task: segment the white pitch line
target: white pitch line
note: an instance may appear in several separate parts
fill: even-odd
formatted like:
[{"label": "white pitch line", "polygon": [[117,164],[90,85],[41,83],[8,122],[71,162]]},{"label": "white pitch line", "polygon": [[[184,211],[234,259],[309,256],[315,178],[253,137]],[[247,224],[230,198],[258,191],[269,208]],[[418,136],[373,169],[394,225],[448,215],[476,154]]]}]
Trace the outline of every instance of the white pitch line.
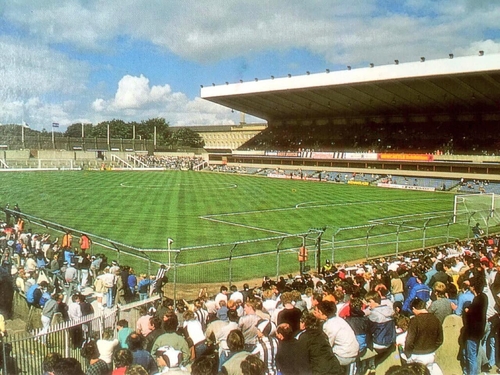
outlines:
[{"label": "white pitch line", "polygon": [[394,220],[399,219],[406,218],[410,217],[411,218],[424,220],[425,219],[429,217],[424,217],[424,215],[433,215],[440,214],[451,213],[451,211],[435,211],[433,212],[429,212],[418,214],[411,214],[395,216],[388,217],[384,218],[369,220],[369,222],[373,222],[376,223],[381,222],[383,223],[389,220]]},{"label": "white pitch line", "polygon": [[311,202],[299,203],[292,207],[278,208],[273,209],[257,210],[246,211],[227,213],[205,215],[201,218],[221,217],[228,216],[234,216],[259,213],[287,211],[291,210],[302,209],[318,208],[325,207],[348,206],[358,205],[363,204],[375,204],[391,202],[403,202],[424,201],[436,201],[440,199],[405,199],[388,201],[384,200],[376,201],[365,201],[353,202],[335,203],[319,204],[312,206],[301,206],[304,204],[315,203]]},{"label": "white pitch line", "polygon": [[[142,189],[150,189],[162,188],[167,191],[176,189],[180,188],[184,186],[192,186],[196,184],[174,184],[176,185],[163,184],[155,185],[157,184],[143,185],[131,185],[122,182],[118,185],[123,188]],[[225,185],[222,187],[213,187],[208,189],[204,188],[204,190],[220,190],[233,189],[238,187],[238,185],[236,184],[218,184],[221,185]]]},{"label": "white pitch line", "polygon": [[215,219],[213,218],[200,216],[199,218],[202,219],[215,222],[244,228],[249,229],[251,229],[259,231],[267,232],[275,234],[285,235],[289,235],[289,233],[276,231],[247,225],[243,224],[240,224],[232,222],[221,220]]},{"label": "white pitch line", "polygon": [[[202,219],[215,222],[244,228],[276,234],[289,235],[289,233],[271,230],[263,228],[242,224],[232,222],[219,219],[216,219],[217,217],[234,216],[267,212],[273,212],[286,211],[300,209],[306,209],[323,207],[344,206],[358,205],[361,204],[385,203],[388,201],[362,201],[359,202],[319,204],[312,206],[301,206],[316,202],[308,202],[300,203],[292,207],[261,210],[246,211],[230,213],[207,215],[200,216],[199,218]],[[422,201],[422,199],[403,199],[392,201],[390,202],[403,202]],[[368,222],[378,222],[388,219],[375,219]],[[432,199],[424,199],[427,201],[435,201],[440,199],[430,198]],[[323,240],[329,242],[329,241]]]}]

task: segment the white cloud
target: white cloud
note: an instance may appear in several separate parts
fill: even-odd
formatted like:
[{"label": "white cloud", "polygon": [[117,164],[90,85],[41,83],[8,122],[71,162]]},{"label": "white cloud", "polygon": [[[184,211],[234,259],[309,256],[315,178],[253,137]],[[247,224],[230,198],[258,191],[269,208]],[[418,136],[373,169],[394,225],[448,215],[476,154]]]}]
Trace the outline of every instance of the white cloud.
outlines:
[{"label": "white cloud", "polygon": [[[137,76],[125,75],[118,83],[118,87],[114,98],[107,100],[103,98],[96,99],[92,104],[92,108],[101,119],[118,117],[126,121],[141,118],[148,118],[163,117],[173,126],[201,124],[209,125],[218,124],[233,124],[237,123],[239,116],[227,108],[198,98],[191,100],[184,94],[180,92],[173,92],[168,84],[161,86],[155,85],[151,86],[148,78],[143,75]],[[253,118],[248,118],[254,122],[260,120]]]},{"label": "white cloud", "polygon": [[62,116],[57,121],[68,119],[69,115],[64,111],[63,104],[57,104],[65,101],[67,96],[72,96],[80,93],[85,89],[89,68],[87,64],[68,58],[65,54],[54,51],[45,46],[18,38],[0,36],[0,93],[0,122],[5,123],[17,123],[24,119],[31,122],[37,128],[43,128],[42,123],[56,116]]},{"label": "white cloud", "polygon": [[171,91],[170,87],[168,85],[162,86],[157,86],[149,87],[149,80],[142,75],[139,77],[135,77],[127,75],[120,80],[114,101],[111,105],[115,108],[120,109],[130,109],[139,108],[150,103],[154,103],[166,101]]},{"label": "white cloud", "polygon": [[500,42],[496,42],[490,39],[487,40],[483,40],[471,42],[468,46],[465,46],[459,49],[458,48],[458,52],[463,55],[472,55],[476,54],[480,51],[487,51],[486,54],[500,53]]},{"label": "white cloud", "polygon": [[110,46],[110,42],[121,36],[149,41],[184,58],[199,62],[214,61],[274,49],[304,48],[324,56],[332,62],[342,63],[373,59],[398,49],[410,57],[418,56],[422,53],[432,54],[453,48],[462,48],[468,44],[470,39],[480,40],[484,31],[490,29],[499,30],[500,3],[490,0],[406,0],[392,6],[395,10],[383,11],[375,0],[351,1],[348,6],[342,2],[333,2],[329,0],[276,2],[271,1],[251,2],[240,0],[228,2],[223,0],[201,1],[190,0],[178,1],[149,1],[123,0],[119,2],[106,2],[95,0],[69,0],[62,3],[52,0],[36,3],[25,0],[5,4],[4,17],[24,27],[39,38],[54,43],[66,42],[81,48],[99,50]]},{"label": "white cloud", "polygon": [[25,93],[35,94],[58,93],[70,94],[78,91],[85,87],[85,82],[89,69],[88,64],[69,59],[65,54],[54,51],[47,47],[15,38],[3,36],[0,40],[0,69],[1,85],[0,94],[1,98],[13,97]]},{"label": "white cloud", "polygon": [[145,108],[155,104],[168,102],[170,98],[171,90],[169,85],[149,87],[149,79],[141,75],[137,77],[129,75],[125,75],[118,83],[118,87],[114,99],[107,101],[101,98],[96,99],[92,105],[95,110],[100,112],[107,111],[131,110]]}]

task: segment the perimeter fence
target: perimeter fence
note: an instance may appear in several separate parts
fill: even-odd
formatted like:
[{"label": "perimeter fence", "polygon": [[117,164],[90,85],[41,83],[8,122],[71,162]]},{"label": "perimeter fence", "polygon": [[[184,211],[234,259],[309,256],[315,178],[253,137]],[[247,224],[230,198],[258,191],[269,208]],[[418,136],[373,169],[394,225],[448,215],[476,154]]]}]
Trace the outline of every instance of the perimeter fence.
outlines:
[{"label": "perimeter fence", "polygon": [[31,135],[31,130],[27,129],[24,138],[21,134],[17,135],[6,135],[2,141],[2,145],[7,145],[9,149],[14,150],[24,149],[43,150],[65,150],[69,151],[76,150],[94,150],[109,151],[117,150],[124,151],[129,150],[142,151],[146,151],[155,147],[153,139],[133,139],[97,137],[67,137],[63,136],[59,133],[54,133],[54,136],[41,134]]},{"label": "perimeter fence", "polygon": [[485,220],[475,220],[480,217],[484,217],[484,212],[475,211],[471,212],[454,213],[450,211],[431,216],[418,214],[396,219],[388,219],[375,221],[367,225],[348,227],[332,228],[330,259],[334,262],[345,262],[357,259],[363,260],[383,256],[399,255],[405,252],[417,250],[435,246],[449,244],[457,240],[467,240],[473,237],[472,228],[476,223],[480,224],[483,231],[483,235],[487,237],[500,231],[500,227],[497,222]]},{"label": "perimeter fence", "polygon": [[[177,250],[176,262],[178,266],[178,273],[176,279],[178,283],[199,284],[220,282],[224,281],[230,285],[237,281],[259,278],[266,276],[277,279],[280,275],[297,272],[302,269],[304,271],[317,267],[321,264],[321,247],[324,228],[311,228],[306,233],[282,234],[266,238],[238,241],[181,248]],[[306,248],[307,254],[300,254],[304,259],[299,260],[299,251]]]}]

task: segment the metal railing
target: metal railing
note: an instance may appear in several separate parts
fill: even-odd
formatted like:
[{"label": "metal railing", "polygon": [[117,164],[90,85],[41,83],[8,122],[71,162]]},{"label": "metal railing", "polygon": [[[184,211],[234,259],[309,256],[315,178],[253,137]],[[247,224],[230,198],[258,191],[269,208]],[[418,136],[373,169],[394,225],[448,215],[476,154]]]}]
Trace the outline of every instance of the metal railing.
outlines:
[{"label": "metal railing", "polygon": [[[128,321],[130,327],[135,327],[137,321],[140,316],[138,307],[153,303],[161,297],[155,296],[147,299],[93,313],[75,321],[61,321],[61,313],[56,313],[52,320],[52,324],[46,332],[41,328],[8,334],[4,337],[0,337],[0,365],[3,374],[11,375],[20,373],[38,375],[43,373],[42,367],[45,356],[50,353],[58,353],[63,357],[71,357],[79,360],[84,371],[87,365],[86,360],[81,356],[80,349],[81,342],[73,342],[79,333],[85,338],[102,338],[102,334],[105,329],[111,328],[116,336],[116,321],[123,319]],[[31,315],[38,315],[31,311]]]}]

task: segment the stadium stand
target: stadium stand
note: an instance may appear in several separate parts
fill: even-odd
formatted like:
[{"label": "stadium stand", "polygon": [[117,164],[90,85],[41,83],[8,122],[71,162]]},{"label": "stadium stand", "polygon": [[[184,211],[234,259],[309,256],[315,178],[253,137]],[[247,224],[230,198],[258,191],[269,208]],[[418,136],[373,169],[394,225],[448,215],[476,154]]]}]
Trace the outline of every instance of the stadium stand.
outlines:
[{"label": "stadium stand", "polygon": [[[73,253],[66,240],[32,236],[4,222],[2,226],[2,269],[8,267],[16,289],[16,301],[9,312],[2,303],[2,315],[9,318],[10,314],[24,314],[23,295],[30,301],[28,323],[40,327],[46,315],[54,313],[47,306],[57,307],[51,329],[34,330],[32,337],[15,333],[9,320],[2,330],[9,334],[3,339],[10,349],[0,354],[13,368],[21,369],[28,374],[35,373],[43,366],[42,346],[63,357],[72,356],[85,369],[89,367],[83,348],[91,343],[104,344],[101,340],[116,341],[110,353],[120,353],[132,336],[149,348],[142,356],[158,356],[158,349],[168,344],[186,355],[171,367],[186,366],[186,372],[205,354],[216,355],[224,366],[226,356],[229,328],[241,330],[246,350],[257,355],[272,368],[280,367],[279,354],[266,357],[257,338],[257,329],[272,341],[277,332],[279,341],[285,325],[298,325],[300,318],[305,325],[292,334],[298,345],[305,345],[297,353],[305,366],[314,369],[318,361],[332,361],[331,370],[363,374],[370,370],[383,374],[390,366],[403,364],[418,347],[408,347],[412,330],[410,317],[425,314],[442,317],[437,323],[446,344],[436,343],[432,346],[430,368],[439,366],[445,374],[463,370],[474,353],[461,350],[456,335],[463,325],[464,336],[470,334],[469,318],[474,304],[467,311],[463,302],[473,300],[473,304],[486,303],[491,309],[496,302],[482,293],[496,293],[499,275],[494,265],[499,262],[498,248],[500,236],[482,237],[391,257],[374,259],[351,266],[326,262],[321,270],[295,275],[282,276],[274,280],[264,276],[261,283],[244,284],[241,289],[221,287],[219,291],[201,288],[199,293],[176,303],[161,291],[161,280],[168,270],[160,268],[155,278],[150,280],[143,275],[134,275],[130,268],[102,255],[92,256],[81,251]],[[342,321],[344,334],[351,332],[357,350],[350,365],[332,359],[336,352],[329,351],[308,354],[308,344],[342,346],[329,329],[331,318],[337,326]],[[484,339],[494,351],[479,351],[478,366],[486,373],[494,368],[499,341],[494,341],[495,330],[486,330]],[[436,290],[418,310],[405,311],[400,308],[413,300],[414,289]],[[368,334],[374,346],[381,338],[376,334],[382,308],[389,345],[363,347]],[[42,301],[46,292],[54,287],[53,296],[60,302]],[[64,332],[69,332],[69,348],[57,338]],[[171,327],[164,322],[165,331],[157,331],[159,322],[171,320],[175,322]],[[308,337],[316,329],[323,330],[327,336],[317,336]],[[40,354],[26,359],[23,353],[26,349]],[[159,297],[141,302],[140,293]],[[486,305],[483,319],[478,331],[483,332],[486,325]],[[33,286],[40,289],[39,296],[29,297]],[[277,343],[277,354],[286,347]],[[98,326],[104,322],[102,338]],[[9,211],[11,220],[16,211]],[[49,255],[57,261],[49,262]]]},{"label": "stadium stand", "polygon": [[[305,127],[300,125],[285,125],[269,127],[241,146],[239,150],[275,150],[282,151],[302,149],[320,151],[365,152],[384,152],[429,153],[433,154],[437,152],[448,154],[500,155],[500,147],[494,135],[499,123],[495,121],[487,122],[452,122],[436,123],[431,121],[417,125],[413,123],[393,124],[379,124],[373,123],[349,125],[313,125]],[[476,131],[480,128],[481,132]]]}]

